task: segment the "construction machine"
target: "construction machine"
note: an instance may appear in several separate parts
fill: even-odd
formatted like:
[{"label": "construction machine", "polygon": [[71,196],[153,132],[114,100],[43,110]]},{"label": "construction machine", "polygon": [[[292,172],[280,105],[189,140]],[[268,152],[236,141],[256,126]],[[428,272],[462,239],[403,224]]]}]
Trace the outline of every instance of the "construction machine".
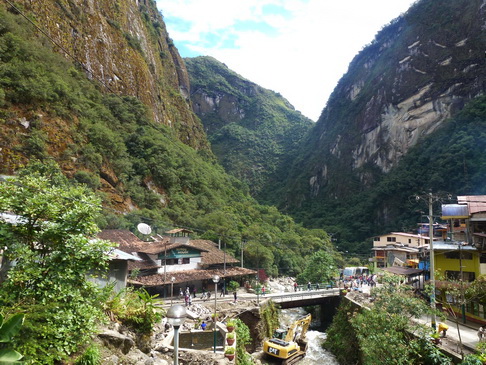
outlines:
[{"label": "construction machine", "polygon": [[276,329],[272,338],[264,341],[263,346],[263,350],[265,354],[273,358],[282,360],[282,365],[291,365],[301,360],[305,356],[307,348],[307,342],[305,338],[306,333],[310,325],[311,319],[311,315],[309,314],[297,320],[287,329]]}]

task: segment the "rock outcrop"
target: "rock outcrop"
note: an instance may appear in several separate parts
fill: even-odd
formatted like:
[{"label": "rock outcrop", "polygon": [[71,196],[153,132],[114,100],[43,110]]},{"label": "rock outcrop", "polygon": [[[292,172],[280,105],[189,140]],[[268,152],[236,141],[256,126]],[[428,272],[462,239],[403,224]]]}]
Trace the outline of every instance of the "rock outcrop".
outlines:
[{"label": "rock outcrop", "polygon": [[49,0],[21,0],[16,2],[26,14],[30,14],[35,20],[40,32],[47,34],[55,44],[54,50],[81,65],[89,77],[98,81],[105,91],[125,95],[135,96],[150,108],[155,121],[165,124],[175,130],[181,141],[197,149],[204,149],[208,147],[201,123],[192,112],[189,97],[190,90],[189,79],[184,63],[168,34],[161,14],[157,9],[154,1],[148,0],[113,1],[109,0],[88,1],[74,0],[53,1]]},{"label": "rock outcrop", "polygon": [[407,13],[394,20],[377,34],[375,39],[356,56],[331,96],[325,109],[295,160],[286,187],[286,200],[280,203],[296,213],[310,199],[317,205],[332,204],[336,201],[372,187],[386,174],[390,172],[414,146],[440,129],[444,122],[463,108],[469,101],[486,92],[486,63],[484,58],[486,19],[486,4],[485,0],[437,1],[424,0],[415,3]]}]

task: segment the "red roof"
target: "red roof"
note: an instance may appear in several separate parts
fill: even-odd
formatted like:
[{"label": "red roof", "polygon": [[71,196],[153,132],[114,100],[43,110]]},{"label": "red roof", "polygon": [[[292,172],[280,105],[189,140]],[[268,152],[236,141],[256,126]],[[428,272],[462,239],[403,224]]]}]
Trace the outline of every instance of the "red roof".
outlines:
[{"label": "red roof", "polygon": [[150,254],[156,254],[170,250],[179,247],[191,247],[196,249],[202,251],[202,264],[205,265],[224,264],[232,264],[240,262],[230,254],[222,250],[218,249],[217,244],[209,240],[190,240],[189,243],[170,243],[170,238],[157,236],[156,241],[148,242],[144,242],[131,232],[127,230],[103,230],[98,235],[99,238],[111,241],[119,244],[119,249],[128,253],[138,252]]},{"label": "red roof", "polygon": [[142,285],[147,287],[156,286],[161,286],[165,284],[172,284],[171,278],[175,277],[174,284],[186,283],[187,282],[212,279],[214,275],[219,275],[221,278],[226,277],[231,277],[251,275],[256,275],[257,271],[249,269],[237,267],[228,267],[225,275],[223,269],[201,270],[191,270],[176,272],[167,272],[166,275],[160,274],[144,276],[140,276],[133,280],[129,280],[129,283],[136,285]]}]

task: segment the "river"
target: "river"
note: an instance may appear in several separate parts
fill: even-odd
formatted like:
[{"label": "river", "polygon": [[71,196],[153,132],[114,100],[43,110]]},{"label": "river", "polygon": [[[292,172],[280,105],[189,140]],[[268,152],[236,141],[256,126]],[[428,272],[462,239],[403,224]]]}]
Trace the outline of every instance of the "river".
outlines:
[{"label": "river", "polygon": [[[297,364],[302,365],[339,365],[339,364],[333,355],[321,347],[326,337],[326,333],[314,330],[309,330],[306,335],[308,343],[308,348],[306,356],[302,361]],[[281,311],[280,319],[282,328],[286,328],[297,319],[305,315],[307,313],[301,308],[295,308],[291,309],[285,309]],[[318,321],[314,320],[310,327],[318,327]]]}]

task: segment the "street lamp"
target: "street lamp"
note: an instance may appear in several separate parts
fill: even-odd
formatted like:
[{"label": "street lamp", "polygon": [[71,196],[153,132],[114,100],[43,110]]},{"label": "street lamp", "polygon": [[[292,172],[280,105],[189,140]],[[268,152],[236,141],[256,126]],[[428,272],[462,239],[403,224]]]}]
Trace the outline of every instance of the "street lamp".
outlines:
[{"label": "street lamp", "polygon": [[175,277],[171,277],[171,304],[172,306],[173,296],[173,287],[175,279]]},{"label": "street lamp", "polygon": [[186,318],[186,309],[181,304],[177,304],[170,307],[167,313],[167,319],[169,323],[173,326],[174,330],[174,365],[178,365],[178,359],[179,337],[179,328],[184,322]]},{"label": "street lamp", "polygon": [[214,347],[214,354],[216,351],[216,330],[217,310],[217,285],[220,279],[221,278],[217,275],[214,275],[212,279],[215,285],[215,295],[214,293],[215,301],[215,305],[214,320],[213,333],[214,343],[213,341]]}]

